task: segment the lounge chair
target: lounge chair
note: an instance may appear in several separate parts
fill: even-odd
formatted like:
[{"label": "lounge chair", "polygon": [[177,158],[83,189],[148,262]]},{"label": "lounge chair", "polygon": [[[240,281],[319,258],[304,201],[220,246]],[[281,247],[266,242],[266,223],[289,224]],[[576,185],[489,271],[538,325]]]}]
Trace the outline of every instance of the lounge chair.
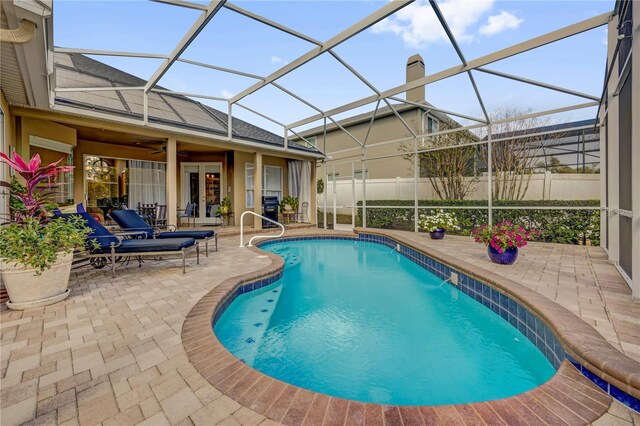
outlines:
[{"label": "lounge chair", "polygon": [[211,230],[192,230],[184,231],[178,230],[162,231],[149,225],[135,210],[113,210],[110,214],[111,218],[126,232],[137,231],[141,231],[145,233],[147,238],[156,239],[179,238],[192,238],[198,240],[204,240],[205,244],[205,255],[208,256],[208,241],[213,238],[215,242],[215,250],[218,251],[218,244],[217,235]]},{"label": "lounge chair", "polygon": [[[87,236],[88,241],[95,240],[99,247],[91,251],[86,257],[91,258],[103,258],[110,259],[113,277],[115,277],[116,261],[116,256],[134,256],[140,260],[141,256],[152,256],[178,254],[182,256],[183,273],[186,273],[186,251],[195,248],[197,261],[199,265],[199,244],[192,238],[176,238],[148,239],[143,231],[113,234],[88,213],[70,213],[60,215],[60,217],[80,216],[85,220],[86,224],[93,231]],[[124,237],[143,237],[128,239]]]}]

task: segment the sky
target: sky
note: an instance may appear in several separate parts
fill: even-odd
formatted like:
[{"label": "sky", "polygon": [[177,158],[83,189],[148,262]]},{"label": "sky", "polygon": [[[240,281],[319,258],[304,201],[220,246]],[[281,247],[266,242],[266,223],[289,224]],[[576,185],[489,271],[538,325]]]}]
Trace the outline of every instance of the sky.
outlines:
[{"label": "sky", "polygon": [[[54,3],[54,44],[62,47],[169,54],[199,15],[199,11],[148,1],[81,1],[59,0]],[[613,10],[614,1],[543,1],[439,0],[438,4],[453,32],[467,61],[574,23]],[[380,91],[404,84],[406,60],[416,52],[424,58],[427,75],[461,64],[427,1],[418,0],[397,13],[333,49]],[[180,57],[264,76],[268,75],[312,49],[314,45],[223,8]],[[607,48],[605,27],[601,27],[552,44],[491,64],[489,68],[599,96],[602,89]],[[322,41],[327,40],[386,4],[382,1],[239,1],[234,4]],[[325,53],[278,80],[279,84],[324,110],[371,95],[372,91],[330,55]],[[525,112],[541,111],[586,102],[580,98],[477,72],[473,73],[487,110],[516,109]],[[227,98],[252,85],[256,80],[177,62],[158,83],[167,89]],[[483,115],[466,73],[426,86],[426,100],[438,107],[478,117]],[[242,104],[266,114],[281,122],[289,123],[314,115],[315,111],[272,86],[268,86],[241,100]],[[94,56],[98,60],[147,80],[160,64],[161,60],[102,56]],[[235,107],[234,115],[279,134],[283,132],[282,127]],[[595,118],[595,107],[551,118],[561,121]],[[199,100],[226,112],[226,102]],[[342,118],[373,109],[373,104],[336,117]]]}]

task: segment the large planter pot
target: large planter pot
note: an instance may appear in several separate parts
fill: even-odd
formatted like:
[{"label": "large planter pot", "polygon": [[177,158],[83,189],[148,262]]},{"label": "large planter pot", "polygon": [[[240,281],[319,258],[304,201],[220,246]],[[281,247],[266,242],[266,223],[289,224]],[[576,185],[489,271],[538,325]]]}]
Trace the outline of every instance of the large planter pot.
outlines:
[{"label": "large planter pot", "polygon": [[437,229],[439,230],[429,232],[430,238],[433,239],[439,240],[444,238],[446,231],[443,229]]},{"label": "large planter pot", "polygon": [[495,249],[491,246],[488,246],[488,255],[492,262],[499,264],[505,265],[509,265],[513,264],[516,260],[518,256],[518,248],[514,247],[508,248],[501,253],[500,253]]},{"label": "large planter pot", "polygon": [[6,303],[9,308],[15,310],[23,310],[48,305],[65,299],[70,293],[68,286],[73,256],[72,252],[67,254],[59,252],[57,261],[39,275],[35,274],[35,269],[25,267],[21,265],[5,261],[1,261],[2,271],[2,278],[10,300]]}]

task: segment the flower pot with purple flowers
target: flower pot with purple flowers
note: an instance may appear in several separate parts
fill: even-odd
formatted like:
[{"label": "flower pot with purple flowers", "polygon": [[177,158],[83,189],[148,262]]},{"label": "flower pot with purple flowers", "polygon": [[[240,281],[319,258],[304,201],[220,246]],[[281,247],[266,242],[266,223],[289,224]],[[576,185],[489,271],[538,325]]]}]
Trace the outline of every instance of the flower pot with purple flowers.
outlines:
[{"label": "flower pot with purple flowers", "polygon": [[487,225],[483,225],[471,232],[476,242],[481,243],[486,245],[489,258],[493,263],[504,265],[510,265],[514,263],[518,256],[518,249],[527,245],[539,232],[534,230],[526,230],[521,226],[515,225],[511,222],[505,221],[492,226]]},{"label": "flower pot with purple flowers", "polygon": [[432,239],[439,240],[444,238],[447,230],[455,230],[459,229],[458,223],[456,217],[451,213],[445,212],[442,210],[431,215],[420,215],[418,226],[420,231],[429,232],[430,238]]}]

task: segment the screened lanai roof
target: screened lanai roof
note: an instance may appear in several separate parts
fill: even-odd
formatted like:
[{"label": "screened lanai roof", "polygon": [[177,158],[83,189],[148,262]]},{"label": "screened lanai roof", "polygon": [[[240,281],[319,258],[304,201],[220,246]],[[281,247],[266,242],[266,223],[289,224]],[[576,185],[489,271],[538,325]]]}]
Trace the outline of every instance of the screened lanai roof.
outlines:
[{"label": "screened lanai roof", "polygon": [[[128,117],[150,126],[160,122],[173,126],[195,128],[231,140],[241,138],[260,139],[289,148],[291,139],[304,140],[299,135],[305,130],[319,126],[334,125],[341,120],[378,109],[395,114],[407,104],[402,95],[409,90],[426,85],[429,102],[441,107],[429,94],[440,94],[444,104],[450,100],[446,90],[438,92],[438,85],[468,88],[467,98],[457,103],[463,110],[458,112],[470,127],[492,123],[490,110],[505,92],[529,115],[559,114],[591,108],[592,117],[599,102],[603,78],[601,66],[567,71],[560,68],[560,50],[572,53],[571,39],[594,31],[606,25],[613,13],[588,11],[576,5],[576,13],[567,13],[571,20],[551,29],[542,24],[553,20],[555,3],[530,2],[540,23],[530,25],[536,29],[507,36],[496,51],[483,51],[483,44],[469,43],[469,35],[460,29],[460,12],[465,7],[449,0],[366,2],[357,10],[367,10],[362,16],[341,17],[339,4],[320,2],[304,2],[304,8],[318,8],[317,17],[307,10],[304,16],[340,22],[342,29],[328,34],[317,29],[330,27],[321,23],[308,33],[291,20],[294,14],[280,16],[274,11],[294,7],[288,3],[280,8],[260,7],[261,3],[233,3],[229,1],[193,2],[178,0],[156,0],[153,4],[191,15],[180,22],[190,22],[175,42],[157,51],[112,50],[96,48],[65,45],[54,48],[57,76],[50,84],[57,104],[92,111],[90,104],[99,105],[105,112]],[[383,68],[386,49],[395,47],[382,42],[378,45],[363,44],[363,34],[384,32],[406,41],[418,36],[404,29],[411,21],[415,31],[421,30],[412,19],[412,14],[423,14],[428,8],[427,25],[439,27],[439,38],[451,48],[448,54],[425,58],[430,72],[418,79],[387,87],[380,84],[385,80],[374,72]],[[89,71],[97,63],[85,55],[107,59],[146,60],[147,78],[131,77],[111,81],[93,80],[91,84],[72,79],[77,70]],[[560,75],[571,84],[571,72],[598,76],[595,88],[569,87],[535,77],[535,73],[545,69],[545,78],[554,66],[559,68],[552,75]],[[250,55],[264,54],[260,31],[265,28],[279,36],[273,48],[291,55],[287,58],[270,56],[276,70],[268,70]],[[187,69],[213,71],[212,78],[203,80],[203,87],[197,92],[182,90],[177,82],[188,80]],[[224,75],[235,78],[236,90],[213,93],[206,90]],[[540,109],[540,100],[548,93],[565,97],[552,108]],[[546,62],[532,52],[547,49],[551,45],[558,46],[553,52],[557,60]],[[498,95],[481,89],[486,79],[500,80]],[[513,57],[532,55],[528,66],[513,70]],[[241,54],[224,56],[226,44],[243,49]],[[123,45],[141,46],[139,39],[118,34],[118,38],[131,42]],[[324,70],[319,80],[307,77],[314,66]],[[481,1],[466,4],[468,19]],[[369,48],[368,59],[353,55],[363,48]],[[336,94],[325,102],[315,94],[324,92]],[[478,53],[473,60],[464,55],[466,48]],[[259,129],[248,122],[269,128],[282,136]],[[514,94],[513,84],[527,89]],[[487,26],[503,14],[488,17]],[[480,30],[489,35],[494,29],[483,26]],[[544,95],[532,96],[528,90],[539,90]],[[546,28],[543,33],[536,32],[538,28]],[[607,36],[600,33],[598,42]],[[230,124],[227,112],[234,118]],[[345,78],[334,82],[337,75]],[[358,48],[349,50],[350,43]]]},{"label": "screened lanai roof", "polygon": [[[150,121],[227,136],[228,117],[226,113],[183,96],[173,94],[160,86],[156,88],[164,93],[152,92],[148,94],[148,117]],[[144,85],[144,80],[81,54],[58,53],[55,57],[56,73],[56,88],[63,89],[69,87],[83,87],[90,88],[111,86],[124,88]],[[141,119],[145,110],[142,91],[114,90],[112,91],[90,91],[58,92],[55,99],[56,105],[72,106],[77,108],[114,114],[120,116]],[[233,137],[282,146],[284,142],[283,137],[234,117],[232,127]],[[291,144],[293,149],[308,149],[302,146]]]}]

